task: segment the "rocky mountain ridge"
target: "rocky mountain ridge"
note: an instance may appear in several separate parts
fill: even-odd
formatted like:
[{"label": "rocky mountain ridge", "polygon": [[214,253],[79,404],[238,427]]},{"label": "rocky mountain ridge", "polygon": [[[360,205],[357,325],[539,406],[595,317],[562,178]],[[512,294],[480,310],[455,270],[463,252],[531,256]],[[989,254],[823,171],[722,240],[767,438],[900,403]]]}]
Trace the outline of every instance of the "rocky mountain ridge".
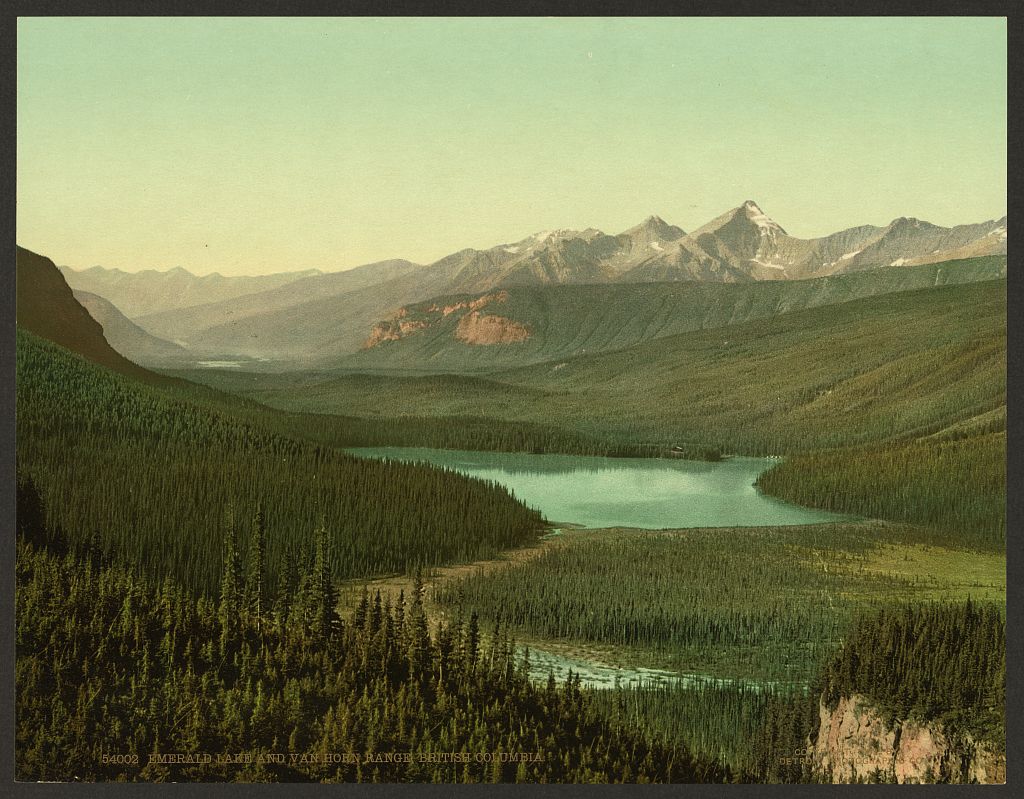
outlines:
[{"label": "rocky mountain ridge", "polygon": [[[466,248],[424,266],[401,260],[386,261],[340,272],[295,272],[256,278],[196,278],[179,269],[170,273],[63,270],[72,288],[102,296],[147,333],[187,349],[195,358],[236,358],[300,363],[327,362],[359,351],[369,341],[389,341],[414,329],[409,319],[389,331],[386,324],[404,307],[433,298],[460,295],[480,295],[500,290],[527,287],[669,283],[692,284],[792,283],[811,278],[858,273],[878,273],[903,267],[1006,252],[1006,219],[947,228],[908,218],[897,219],[885,227],[859,226],[816,239],[796,239],[750,199],[689,233],[655,215],[614,236],[595,229],[542,231],[520,240],[482,250]],[[523,341],[535,331],[491,319],[485,311],[465,323],[459,340],[496,343]],[[256,288],[251,280],[269,280],[270,287]]]},{"label": "rocky mountain ridge", "polygon": [[850,228],[820,238],[802,239],[791,236],[751,199],[689,233],[654,216],[614,237],[596,229],[543,231],[525,239],[484,250],[465,249],[428,266],[448,272],[448,291],[474,293],[504,286],[550,283],[688,281],[732,282],[803,279],[891,266],[919,265],[964,257],[1006,253],[1006,218],[947,228],[904,216],[881,228],[869,225]]}]

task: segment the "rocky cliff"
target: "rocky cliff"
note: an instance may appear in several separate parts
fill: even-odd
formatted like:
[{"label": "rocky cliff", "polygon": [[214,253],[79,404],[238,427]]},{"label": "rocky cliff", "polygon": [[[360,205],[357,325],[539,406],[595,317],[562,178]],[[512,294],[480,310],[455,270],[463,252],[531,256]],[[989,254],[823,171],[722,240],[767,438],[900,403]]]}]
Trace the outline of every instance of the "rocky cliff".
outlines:
[{"label": "rocky cliff", "polygon": [[527,340],[531,334],[529,326],[506,317],[493,314],[482,314],[481,309],[493,304],[501,304],[508,300],[509,292],[503,290],[475,298],[402,307],[389,318],[376,324],[363,345],[363,349],[370,349],[384,342],[399,341],[414,333],[431,330],[450,329],[444,324],[451,316],[454,326],[453,336],[457,341],[472,345],[489,345],[503,343],[515,343]]},{"label": "rocky cliff", "polygon": [[815,769],[830,776],[834,783],[851,782],[855,779],[866,780],[877,774],[900,783],[946,782],[961,783],[1005,783],[1006,751],[997,751],[967,735],[958,736],[947,732],[941,723],[909,720],[887,722],[878,711],[865,697],[856,694],[842,699],[831,709],[822,701],[819,707],[819,728],[816,742],[807,748]]}]

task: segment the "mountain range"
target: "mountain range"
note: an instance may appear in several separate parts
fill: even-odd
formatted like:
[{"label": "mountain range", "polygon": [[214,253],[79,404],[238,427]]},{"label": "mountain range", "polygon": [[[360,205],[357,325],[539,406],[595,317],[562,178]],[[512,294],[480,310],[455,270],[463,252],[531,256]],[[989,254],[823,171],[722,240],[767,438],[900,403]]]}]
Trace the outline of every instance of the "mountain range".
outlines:
[{"label": "mountain range", "polygon": [[[490,292],[530,287],[600,284],[788,282],[1006,254],[1007,218],[947,228],[904,216],[884,227],[858,226],[812,240],[793,237],[750,199],[689,233],[655,215],[619,234],[610,235],[596,229],[544,231],[483,250],[467,248],[424,266],[401,260],[385,261],[341,272],[298,271],[258,277],[194,276],[182,269],[128,273],[96,267],[82,271],[62,269],[71,288],[104,298],[140,329],[200,358],[240,358],[302,365],[334,363],[373,344],[406,336],[380,335],[414,305],[437,297],[480,296]],[[468,342],[490,343],[529,338],[521,332],[498,330],[487,312],[465,321]],[[177,360],[180,352],[148,343],[125,353],[150,366]]]},{"label": "mountain range", "polygon": [[133,318],[162,310],[179,309],[268,290],[320,272],[314,269],[257,276],[229,277],[216,273],[199,277],[180,267],[164,271],[150,269],[132,272],[95,266],[81,271],[59,267],[72,289],[90,292],[111,301],[126,317]]}]

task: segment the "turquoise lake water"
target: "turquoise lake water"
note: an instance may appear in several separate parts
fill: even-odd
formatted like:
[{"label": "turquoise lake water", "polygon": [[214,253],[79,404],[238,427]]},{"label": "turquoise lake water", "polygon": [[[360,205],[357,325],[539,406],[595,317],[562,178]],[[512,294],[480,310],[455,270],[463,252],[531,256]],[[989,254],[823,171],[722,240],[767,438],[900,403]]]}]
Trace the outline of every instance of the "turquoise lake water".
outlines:
[{"label": "turquoise lake water", "polygon": [[732,458],[716,463],[670,459],[632,459],[387,447],[349,449],[358,456],[411,462],[422,461],[503,485],[526,504],[540,510],[549,521],[597,528],[618,526],[651,529],[691,527],[796,525],[840,520],[848,517],[795,506],[759,493],[754,484],[758,476],[777,461],[758,458]]}]

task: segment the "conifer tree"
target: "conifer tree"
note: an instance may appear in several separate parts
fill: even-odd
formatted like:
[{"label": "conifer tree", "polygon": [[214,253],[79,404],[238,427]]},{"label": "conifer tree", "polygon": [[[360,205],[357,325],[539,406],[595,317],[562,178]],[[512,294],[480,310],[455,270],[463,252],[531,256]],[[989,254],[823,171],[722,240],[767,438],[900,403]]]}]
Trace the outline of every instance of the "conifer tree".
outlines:
[{"label": "conifer tree", "polygon": [[252,522],[249,549],[247,554],[244,607],[249,616],[255,620],[259,628],[264,608],[264,575],[265,541],[266,535],[262,503],[257,503],[256,510]]},{"label": "conifer tree", "polygon": [[407,627],[409,659],[413,674],[422,677],[430,666],[430,639],[426,615],[423,602],[424,586],[420,571],[417,569],[414,579],[413,596]]},{"label": "conifer tree", "polygon": [[316,532],[313,571],[314,608],[315,612],[314,624],[318,637],[322,640],[327,640],[331,635],[337,619],[335,607],[337,599],[331,576],[329,553],[329,542],[325,519],[322,516]]},{"label": "conifer tree", "polygon": [[226,658],[230,650],[236,641],[239,622],[239,615],[241,594],[240,587],[241,580],[239,555],[237,547],[234,512],[233,507],[229,505],[226,512],[224,551],[219,616],[221,628],[220,649],[222,658]]}]

